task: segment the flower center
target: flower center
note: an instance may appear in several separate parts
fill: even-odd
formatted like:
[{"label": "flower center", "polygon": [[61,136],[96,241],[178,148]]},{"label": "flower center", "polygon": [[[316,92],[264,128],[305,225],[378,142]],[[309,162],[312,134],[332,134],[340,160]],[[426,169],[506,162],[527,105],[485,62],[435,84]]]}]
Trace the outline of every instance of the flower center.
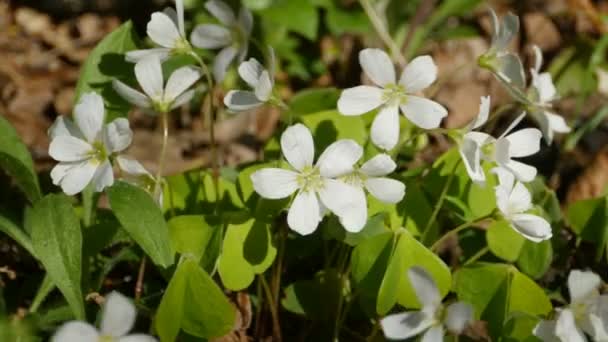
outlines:
[{"label": "flower center", "polygon": [[171,110],[171,106],[173,102],[172,100],[168,101],[161,97],[159,97],[152,100],[154,110],[159,113],[167,113]]},{"label": "flower center", "polygon": [[107,335],[102,335],[98,337],[98,342],[115,342],[116,340],[115,341],[114,337]]},{"label": "flower center", "polygon": [[584,302],[574,302],[576,303],[571,303],[570,307],[573,313],[573,315],[575,319],[575,321],[579,322],[585,319],[587,311],[588,311],[588,304]]},{"label": "flower center", "polygon": [[100,140],[98,140],[92,143],[92,145],[93,149],[89,152],[89,157],[100,163],[104,161],[108,158],[108,153],[105,144]]},{"label": "flower center", "polygon": [[174,46],[171,52],[173,55],[188,54],[192,49],[190,44],[187,39],[181,37],[175,40]]},{"label": "flower center", "polygon": [[298,176],[297,179],[298,184],[302,191],[310,191],[315,192],[319,190],[323,187],[323,180],[317,167],[306,166]]},{"label": "flower center", "polygon": [[407,102],[407,95],[405,87],[401,85],[397,84],[391,84],[385,86],[383,93],[382,100],[389,103],[398,105],[403,104]]},{"label": "flower center", "polygon": [[358,170],[356,170],[351,173],[340,177],[340,181],[341,180],[346,183],[352,185],[356,187],[362,187],[364,183],[368,176]]}]

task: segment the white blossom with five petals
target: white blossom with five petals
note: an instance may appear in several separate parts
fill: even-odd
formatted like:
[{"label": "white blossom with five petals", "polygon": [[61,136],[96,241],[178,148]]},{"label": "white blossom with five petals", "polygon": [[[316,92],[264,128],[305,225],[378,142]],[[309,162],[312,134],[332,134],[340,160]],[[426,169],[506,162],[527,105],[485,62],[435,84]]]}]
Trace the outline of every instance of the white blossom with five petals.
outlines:
[{"label": "white blossom with five petals", "polygon": [[201,24],[195,27],[191,35],[191,41],[194,46],[204,49],[215,49],[222,48],[215,58],[213,69],[213,75],[217,82],[221,82],[224,78],[227,68],[236,57],[240,63],[244,60],[248,52],[249,40],[253,26],[253,18],[251,13],[245,6],[241,6],[239,13],[238,18],[227,3],[217,0],[210,0],[205,3],[206,9],[219,21],[221,25],[213,24]]},{"label": "white blossom with five petals", "polygon": [[533,331],[535,336],[539,337],[544,342],[585,342],[588,340],[585,333],[592,337],[592,341],[608,341],[608,295],[600,295],[599,290],[601,283],[600,277],[591,271],[572,270],[568,277],[568,288],[570,296],[570,304],[564,308],[558,309],[557,319],[553,320],[543,320],[537,324]]},{"label": "white blossom with five petals", "polygon": [[415,125],[424,129],[431,129],[439,127],[441,121],[447,114],[447,110],[437,102],[418,96],[414,95],[431,85],[437,77],[437,68],[431,56],[420,56],[413,59],[404,69],[397,83],[395,69],[390,58],[387,53],[379,49],[363,49],[359,54],[359,61],[364,72],[376,86],[363,85],[347,89],[342,92],[337,104],[339,112],[344,115],[360,115],[380,107],[380,109],[372,124],[371,131],[372,142],[377,146],[386,150],[390,150],[396,146],[400,134],[399,110]]},{"label": "white blossom with five petals", "polygon": [[[280,199],[285,198],[297,192],[288,211],[287,222],[290,228],[302,235],[307,235],[313,233],[322,219],[326,207],[340,218],[354,215],[353,211],[357,209],[353,204],[353,200],[358,192],[354,187],[335,179],[353,172],[353,165],[362,157],[363,149],[355,141],[347,139],[339,140],[328,146],[314,165],[314,145],[312,136],[308,128],[300,123],[286,129],[283,133],[280,140],[281,149],[287,161],[295,171],[279,168],[264,168],[254,172],[251,176],[254,189],[261,197],[269,199]],[[359,226],[350,226],[346,220],[345,229],[353,232],[359,230]]]},{"label": "white blossom with five petals", "polygon": [[234,90],[230,90],[224,98],[224,103],[228,109],[235,112],[249,110],[260,106],[265,103],[271,101],[274,84],[274,66],[275,60],[274,55],[274,51],[271,47],[269,50],[269,68],[267,71],[255,58],[251,58],[247,61],[243,62],[239,65],[238,72],[242,79],[251,87],[253,91]]},{"label": "white blossom with five petals", "polygon": [[491,171],[497,175],[499,183],[495,188],[495,192],[498,209],[514,230],[530,241],[538,242],[552,238],[552,232],[550,224],[543,218],[526,212],[532,209],[532,201],[530,193],[523,183],[517,181],[512,173],[502,168],[495,168]]},{"label": "white blossom with five petals", "polygon": [[106,187],[112,185],[114,181],[113,171],[110,157],[126,149],[132,143],[132,133],[127,119],[119,118],[108,124],[104,124],[105,116],[105,110],[102,97],[95,93],[87,93],[82,96],[74,109],[73,122],[67,118],[59,117],[49,130],[51,141],[49,148],[49,156],[60,162],[50,171],[53,184],[60,186],[66,194],[73,195],[82,191],[89,183],[93,184],[95,191],[100,192]]},{"label": "white blossom with five petals", "polygon": [[161,62],[156,56],[150,56],[141,60],[135,64],[135,75],[137,80],[143,91],[143,93],[132,88],[119,80],[113,80],[112,85],[116,92],[129,102],[141,108],[151,108],[158,112],[165,113],[184,104],[191,100],[194,95],[195,89],[188,90],[201,76],[200,71],[196,68],[189,66],[182,67],[174,71],[169,77],[165,86],[164,83]]},{"label": "white blossom with five petals", "polygon": [[473,319],[473,309],[470,304],[463,302],[459,302],[453,303],[446,307],[442,306],[442,298],[435,282],[429,274],[421,267],[415,266],[408,269],[407,273],[411,284],[422,307],[421,311],[408,311],[387,316],[380,321],[385,336],[389,339],[407,339],[423,333],[421,341],[426,342],[439,342],[443,341],[446,328],[450,333],[459,335]]},{"label": "white blossom with five petals", "polygon": [[52,338],[50,342],[153,342],[157,341],[154,337],[143,334],[135,334],[127,335],[129,331],[133,328],[137,315],[135,307],[128,298],[117,292],[112,292],[107,297],[103,309],[99,331],[93,326],[85,322],[79,321],[73,321],[66,323],[59,328]]}]

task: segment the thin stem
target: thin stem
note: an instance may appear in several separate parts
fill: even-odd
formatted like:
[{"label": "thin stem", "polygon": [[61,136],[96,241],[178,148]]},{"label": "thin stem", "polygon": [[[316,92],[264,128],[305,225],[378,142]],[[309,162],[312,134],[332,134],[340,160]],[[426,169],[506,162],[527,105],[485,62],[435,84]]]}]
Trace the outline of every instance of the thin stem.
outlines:
[{"label": "thin stem", "polygon": [[468,265],[476,261],[484,255],[489,251],[489,247],[487,246],[485,246],[472,256],[466,261],[465,260],[464,266]]},{"label": "thin stem", "polygon": [[281,335],[281,331],[278,313],[276,304],[274,300],[269,286],[266,281],[265,277],[262,275],[260,278],[261,283],[266,295],[271,313],[273,324],[273,334],[277,341],[281,341],[282,339]]},{"label": "thin stem", "polygon": [[455,164],[449,175],[447,180],[434,208],[432,213],[422,233],[421,240],[422,243],[425,244],[428,237],[429,232],[436,220],[436,219],[446,197],[450,187],[455,177],[456,170],[460,163],[460,158]]},{"label": "thin stem", "polygon": [[368,337],[367,337],[366,341],[370,342],[374,340],[377,334],[380,329],[380,325],[379,321],[375,320],[374,325],[372,331]]},{"label": "thin stem", "polygon": [[162,139],[161,150],[159,158],[158,167],[156,177],[156,181],[154,191],[154,198],[158,198],[162,190],[162,185],[161,187],[162,179],[162,175],[165,162],[167,145],[168,141],[168,113],[160,113],[159,118],[161,123],[162,131]]},{"label": "thin stem", "polygon": [[384,23],[369,1],[370,0],[359,0],[360,3],[371,22],[375,30],[379,37],[390,51],[392,57],[401,67],[405,66],[406,62],[405,58],[401,52],[400,48],[399,48],[390,35]]},{"label": "thin stem", "polygon": [[135,287],[135,301],[138,302],[141,298],[141,297],[143,290],[143,284],[145,272],[146,264],[146,257],[145,254],[142,258],[139,269],[138,274],[138,275]]},{"label": "thin stem", "polygon": [[279,226],[278,237],[279,238],[277,263],[275,265],[273,276],[274,277],[273,282],[274,298],[274,302],[278,304],[280,291],[282,270],[283,266],[283,261],[284,257],[286,240],[287,236],[286,227],[282,226]]},{"label": "thin stem", "polygon": [[464,223],[451,230],[446,233],[431,246],[430,249],[431,251],[436,252],[437,250],[443,243],[446,240],[450,237],[465,229],[475,225],[493,216],[493,213],[492,213],[475,220]]}]

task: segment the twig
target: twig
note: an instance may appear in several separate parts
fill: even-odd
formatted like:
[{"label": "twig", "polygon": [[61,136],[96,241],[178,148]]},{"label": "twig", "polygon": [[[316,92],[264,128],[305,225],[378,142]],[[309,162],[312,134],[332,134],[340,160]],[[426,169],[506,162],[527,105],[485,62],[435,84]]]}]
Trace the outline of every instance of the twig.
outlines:
[{"label": "twig", "polygon": [[135,300],[137,303],[140,299],[143,291],[143,284],[145,272],[146,264],[146,258],[145,254],[142,258],[139,269],[138,274],[138,275],[135,287]]},{"label": "twig", "polygon": [[392,38],[389,33],[384,23],[379,16],[369,1],[370,0],[359,0],[360,3],[371,22],[377,34],[384,44],[389,50],[393,59],[402,67],[404,67],[406,63],[405,57],[402,55],[401,51]]}]

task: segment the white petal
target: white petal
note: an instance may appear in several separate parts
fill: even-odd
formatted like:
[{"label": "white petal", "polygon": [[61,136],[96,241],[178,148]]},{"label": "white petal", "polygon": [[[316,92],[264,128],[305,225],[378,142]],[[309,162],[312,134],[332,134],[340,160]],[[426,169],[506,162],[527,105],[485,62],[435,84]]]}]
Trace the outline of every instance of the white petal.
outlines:
[{"label": "white petal", "polygon": [[383,176],[387,175],[391,173],[396,169],[397,165],[389,155],[382,153],[377,155],[370,159],[361,166],[360,171],[366,175],[372,177]]},{"label": "white petal", "polygon": [[234,90],[230,90],[224,98],[224,104],[229,110],[234,111],[243,111],[255,108],[263,104],[256,96],[253,92],[249,91]]},{"label": "white petal", "polygon": [[116,160],[120,169],[124,172],[128,174],[138,176],[143,175],[147,175],[152,176],[143,166],[143,165],[136,160],[122,155],[119,155]]},{"label": "white petal", "polygon": [[99,163],[93,160],[85,160],[76,164],[67,171],[59,184],[66,195],[74,195],[82,191],[91,181],[99,165]]},{"label": "white petal", "polygon": [[358,86],[356,87],[350,88],[343,90],[337,103],[337,107],[339,112],[344,115],[360,115],[376,108],[383,104],[383,93],[382,89],[372,86]]},{"label": "white petal", "polygon": [[551,74],[545,72],[538,74],[534,73],[532,74],[533,78],[532,83],[538,94],[540,103],[547,103],[554,100],[556,98],[557,92],[553,82]]},{"label": "white petal", "polygon": [[215,49],[223,47],[228,45],[232,43],[232,36],[229,30],[221,26],[213,24],[200,24],[195,27],[191,34],[191,41],[194,46],[205,49]]},{"label": "white petal", "polygon": [[555,334],[563,341],[572,342],[586,342],[587,340],[583,332],[577,327],[573,313],[568,309],[563,309],[559,314],[556,324]]},{"label": "white petal", "polygon": [[400,131],[399,112],[398,106],[394,105],[384,105],[381,109],[373,121],[371,128],[371,139],[374,144],[375,145],[385,150],[391,150],[397,145],[399,138]]},{"label": "white petal", "polygon": [[[502,18],[502,22],[498,29],[493,37],[492,45],[498,50],[501,51],[506,49],[509,43],[518,32],[519,28],[519,18],[511,13],[509,13]],[[493,14],[495,20],[497,21],[497,18],[495,18],[495,14]]]},{"label": "white petal", "polygon": [[569,274],[568,279],[568,287],[570,298],[571,303],[578,302],[582,301],[588,296],[595,292],[597,292],[601,284],[601,280],[599,276],[593,272],[589,271],[572,270]]},{"label": "white petal", "polygon": [[523,67],[520,58],[516,55],[509,53],[497,56],[496,58],[497,68],[496,72],[500,78],[509,85],[512,85],[519,89],[525,88],[525,77]]},{"label": "white petal", "polygon": [[238,68],[238,72],[240,76],[250,87],[255,89],[258,83],[260,76],[264,70],[263,65],[258,62],[255,58],[250,58],[249,60],[241,63]]},{"label": "white petal", "polygon": [[511,222],[514,229],[523,236],[528,239],[534,242],[538,242],[552,238],[552,233],[550,224],[545,220],[539,216],[534,215],[530,214],[517,214],[510,217]]},{"label": "white petal", "polygon": [[51,141],[49,148],[49,155],[54,159],[58,161],[67,162],[80,161],[89,158],[93,148],[90,144],[85,141],[71,136],[63,135],[57,137]]},{"label": "white petal", "polygon": [[169,17],[174,23],[177,27],[178,25],[178,15],[176,10],[170,7],[167,7],[163,9],[162,13],[163,13]]},{"label": "white petal", "polygon": [[76,125],[69,119],[62,115],[59,115],[55,121],[49,129],[48,134],[51,140],[59,136],[72,136],[83,140],[85,139]]},{"label": "white petal", "polygon": [[531,195],[527,188],[520,182],[516,182],[509,197],[509,206],[513,213],[520,213],[529,210],[532,206]]},{"label": "white petal", "polygon": [[306,166],[312,166],[314,158],[314,144],[311,132],[307,127],[301,124],[295,124],[295,125],[288,127],[283,133],[280,140],[281,149],[284,156],[292,167],[301,172]]},{"label": "white petal", "polygon": [[52,337],[51,342],[98,342],[99,335],[97,331],[94,327],[87,323],[78,321],[72,321],[62,325]]},{"label": "white petal", "polygon": [[253,28],[253,17],[251,11],[245,6],[241,6],[240,11],[239,9],[238,23],[241,28],[244,32],[247,37],[250,36]]},{"label": "white petal", "polygon": [[433,322],[433,319],[420,311],[414,311],[410,312],[405,312],[386,316],[385,318],[381,319],[380,323],[385,336],[389,339],[406,339],[419,334],[431,326]]},{"label": "white petal", "polygon": [[366,179],[365,186],[371,195],[383,202],[388,203],[396,203],[400,202],[403,198],[405,194],[405,185],[401,182],[393,179],[387,178],[377,178],[374,177]]},{"label": "white petal", "polygon": [[499,167],[496,167],[491,170],[491,172],[497,175],[499,181],[498,185],[506,190],[509,196],[511,196],[510,195],[515,184],[515,178],[513,174],[507,170]]},{"label": "white petal", "polygon": [[234,25],[236,21],[234,13],[230,7],[230,6],[223,2],[218,0],[210,0],[205,3],[205,8],[216,18],[223,24],[229,26]]},{"label": "white petal", "polygon": [[504,137],[510,133],[518,124],[522,121],[526,114],[526,112],[522,112],[516,119],[511,122],[511,123],[504,132],[500,135],[498,139],[500,139]]},{"label": "white petal", "polygon": [[132,334],[134,335],[130,335],[122,337],[118,339],[118,342],[157,342],[157,339],[151,336],[142,334]]},{"label": "white petal", "polygon": [[536,153],[540,150],[540,141],[542,137],[542,133],[538,129],[534,128],[526,128],[515,132],[505,137],[509,142],[509,153],[511,157],[524,157],[532,155]]},{"label": "white petal", "polygon": [[498,164],[502,167],[512,172],[517,179],[522,182],[529,182],[533,180],[536,176],[537,172],[536,168],[515,160],[510,160],[503,164]]},{"label": "white petal", "polygon": [[130,145],[132,141],[133,133],[130,128],[128,119],[123,118],[118,118],[113,121],[105,127],[104,134],[104,140],[107,148],[112,152],[119,152],[124,150]]},{"label": "white petal", "polygon": [[226,70],[227,72],[228,67],[235,57],[238,51],[234,46],[230,46],[223,49],[216,55],[213,66],[213,75],[217,82],[222,82],[225,76]]},{"label": "white petal", "polygon": [[466,327],[473,319],[473,309],[471,305],[467,303],[463,302],[457,302],[448,306],[447,311],[445,322],[447,329],[451,332],[455,334],[461,334]]},{"label": "white petal", "polygon": [[196,92],[196,90],[195,89],[191,89],[187,91],[178,96],[173,102],[170,108],[170,110],[180,107],[186,103],[190,102],[194,96]]},{"label": "white petal", "polygon": [[485,183],[485,174],[480,162],[481,158],[481,147],[472,139],[468,139],[466,134],[460,146],[459,151],[466,170],[471,180],[477,183]]},{"label": "white petal", "polygon": [[428,99],[416,96],[408,95],[406,104],[400,105],[401,110],[410,121],[416,125],[424,129],[433,129],[439,127],[442,119],[447,115],[447,111],[443,106],[438,103]]},{"label": "white petal", "polygon": [[532,45],[532,49],[534,53],[535,57],[535,60],[533,69],[533,74],[538,74],[540,71],[541,67],[543,63],[543,59],[542,50],[536,45]]},{"label": "white petal", "polygon": [[154,101],[158,101],[162,98],[163,90],[163,77],[161,63],[159,59],[153,56],[143,59],[136,63],[134,70],[135,70],[135,75],[139,83],[146,95]]},{"label": "white petal", "polygon": [[154,43],[166,48],[173,48],[178,40],[181,39],[178,29],[172,19],[167,14],[160,12],[154,12],[152,15],[150,20],[147,25],[147,34]]},{"label": "white petal", "polygon": [[113,80],[112,83],[113,89],[122,97],[127,101],[132,104],[142,108],[150,108],[151,104],[149,98],[145,95],[138,91],[130,87],[122,82],[118,80]]},{"label": "white petal", "polygon": [[165,87],[164,96],[164,101],[169,102],[173,101],[180,95],[196,82],[201,76],[201,72],[196,68],[188,66],[186,66],[178,69],[173,72],[169,78]]},{"label": "white petal", "polygon": [[97,169],[90,182],[94,185],[96,192],[102,192],[106,187],[111,186],[114,182],[114,178],[112,166],[109,160],[104,161]]},{"label": "white petal", "polygon": [[404,69],[399,82],[405,89],[406,93],[416,93],[430,86],[437,78],[437,68],[431,56],[426,55],[422,56],[419,56],[413,59]]},{"label": "white petal", "polygon": [[423,267],[413,266],[408,269],[407,274],[413,288],[419,301],[422,305],[425,311],[429,312],[434,312],[441,302],[441,296],[436,284],[432,277]]},{"label": "white petal", "polygon": [[353,140],[349,139],[343,139],[335,142],[326,148],[317,161],[316,166],[319,167],[320,173],[323,177],[332,178],[344,175],[353,171],[354,164],[360,159],[363,154],[363,148]]},{"label": "white petal", "polygon": [[488,95],[489,96],[481,97],[480,102],[479,111],[477,116],[468,126],[467,130],[470,130],[475,129],[483,125],[487,120],[489,115],[490,107],[490,96]]},{"label": "white petal", "polygon": [[430,329],[426,331],[420,341],[421,342],[443,342],[444,332],[443,333],[443,328],[440,324],[439,326],[434,326],[430,328]]},{"label": "white petal", "polygon": [[314,232],[322,218],[320,214],[319,202],[315,193],[308,191],[300,191],[294,199],[288,212],[287,221],[290,228],[298,233],[302,235],[308,235]]},{"label": "white petal", "polygon": [[113,291],[106,297],[106,301],[104,305],[100,327],[100,333],[116,337],[120,337],[125,335],[130,331],[134,324],[137,315],[135,307],[132,302],[128,298],[117,292]]},{"label": "white petal", "polygon": [[[319,193],[322,203],[328,202],[333,208],[333,212],[337,215],[342,226],[349,232],[356,233],[363,229],[367,221],[367,202],[365,194],[362,188],[349,185],[348,189],[341,184],[342,182],[334,180],[325,183],[326,189]],[[349,192],[345,192],[339,193],[345,189]],[[348,201],[343,201],[348,198]]]},{"label": "white petal", "polygon": [[260,76],[259,82],[255,88],[255,93],[257,98],[261,101],[265,102],[269,100],[272,94],[273,87],[273,83],[267,71],[265,69]]},{"label": "white petal", "polygon": [[178,27],[181,35],[185,37],[184,18],[184,7],[183,0],[175,0],[176,6],[176,15]]},{"label": "white petal", "polygon": [[55,185],[60,185],[62,180],[69,171],[72,168],[80,162],[69,162],[67,163],[59,163],[51,170],[50,174],[52,182]]},{"label": "white petal", "polygon": [[125,60],[129,62],[135,63],[145,58],[150,57],[155,57],[162,61],[169,59],[171,49],[167,48],[153,48],[151,49],[147,49],[135,50],[127,52],[125,56]]},{"label": "white petal", "polygon": [[105,117],[105,111],[102,97],[95,93],[85,93],[80,99],[74,109],[74,121],[83,135],[89,143],[93,142],[96,138],[100,136],[102,130]]},{"label": "white petal", "polygon": [[556,325],[556,321],[552,320],[542,320],[533,328],[533,334],[544,342],[561,342],[559,338],[555,335]]},{"label": "white petal", "polygon": [[548,120],[550,129],[555,132],[562,133],[567,133],[571,131],[571,128],[568,126],[563,117],[559,116],[559,115],[548,112],[544,112]]},{"label": "white petal", "polygon": [[365,73],[376,85],[383,86],[390,84],[395,84],[396,82],[395,68],[388,54],[381,49],[367,48],[359,52],[359,61],[362,68]]},{"label": "white petal", "polygon": [[297,181],[298,173],[292,171],[276,168],[264,168],[253,173],[250,177],[256,192],[262,197],[269,199],[281,199],[289,196],[298,189],[298,183]]}]

